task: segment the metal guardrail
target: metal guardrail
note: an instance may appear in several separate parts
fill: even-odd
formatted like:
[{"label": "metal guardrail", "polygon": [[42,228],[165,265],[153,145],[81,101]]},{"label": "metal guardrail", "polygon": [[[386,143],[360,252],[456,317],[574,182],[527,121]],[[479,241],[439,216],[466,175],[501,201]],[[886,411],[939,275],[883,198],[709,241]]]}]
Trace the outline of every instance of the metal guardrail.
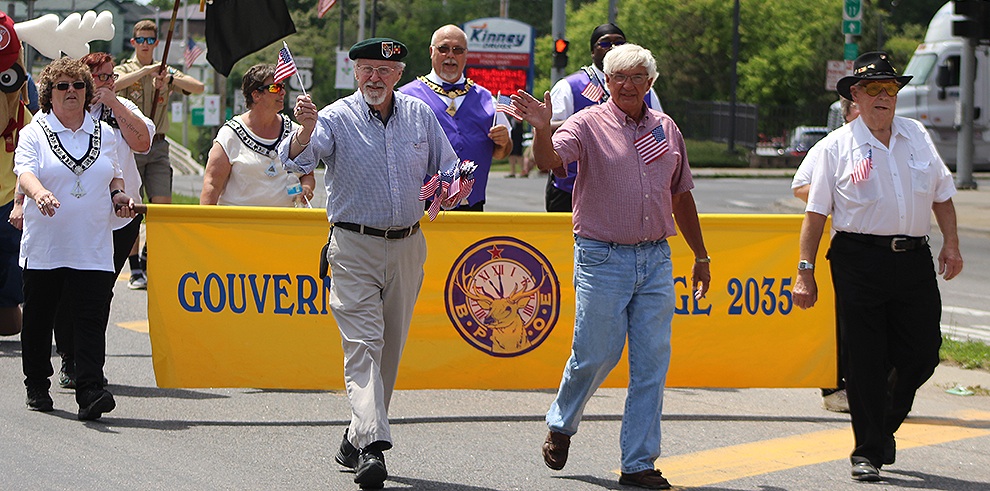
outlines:
[{"label": "metal guardrail", "polygon": [[170,163],[174,172],[183,175],[203,175],[205,170],[205,166],[201,164],[192,156],[190,151],[179,143],[166,135],[166,139],[169,143],[170,147],[169,153]]}]

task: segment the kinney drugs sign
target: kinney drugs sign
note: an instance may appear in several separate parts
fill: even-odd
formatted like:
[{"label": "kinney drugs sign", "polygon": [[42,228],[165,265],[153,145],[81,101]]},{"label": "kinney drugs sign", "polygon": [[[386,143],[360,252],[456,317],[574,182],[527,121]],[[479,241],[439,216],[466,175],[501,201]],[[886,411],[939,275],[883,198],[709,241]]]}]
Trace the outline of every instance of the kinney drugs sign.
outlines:
[{"label": "kinney drugs sign", "polygon": [[464,23],[463,28],[467,37],[467,76],[489,90],[494,94],[500,91],[505,95],[519,89],[530,91],[534,74],[534,29],[529,25],[519,21],[498,17],[478,19]]}]

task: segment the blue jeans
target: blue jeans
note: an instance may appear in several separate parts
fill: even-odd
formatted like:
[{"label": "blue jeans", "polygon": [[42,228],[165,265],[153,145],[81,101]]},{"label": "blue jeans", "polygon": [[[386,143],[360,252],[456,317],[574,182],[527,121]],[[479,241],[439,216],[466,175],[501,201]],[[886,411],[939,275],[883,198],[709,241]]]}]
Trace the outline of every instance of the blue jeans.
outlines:
[{"label": "blue jeans", "polygon": [[546,416],[549,430],[569,435],[576,433],[587,402],[619,360],[628,336],[629,381],[620,437],[622,473],[633,473],[654,468],[654,463],[660,454],[662,400],[670,353],[671,324],[675,301],[669,246],[665,240],[628,246],[575,237],[574,276],[576,307],[572,353],[566,365],[558,393]]}]

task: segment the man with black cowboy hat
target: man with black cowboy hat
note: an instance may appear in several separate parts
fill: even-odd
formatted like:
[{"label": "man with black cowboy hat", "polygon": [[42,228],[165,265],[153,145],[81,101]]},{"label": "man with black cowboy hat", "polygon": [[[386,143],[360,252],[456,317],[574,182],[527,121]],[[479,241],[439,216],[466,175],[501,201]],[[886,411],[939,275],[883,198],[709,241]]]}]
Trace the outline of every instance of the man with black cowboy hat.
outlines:
[{"label": "man with black cowboy hat", "polygon": [[339,464],[355,470],[355,481],[363,488],[381,488],[387,475],[383,452],[393,446],[387,414],[402,350],[409,328],[414,306],[424,278],[426,242],[418,226],[424,210],[419,198],[424,179],[459,162],[431,108],[419,99],[393,91],[403,72],[407,48],[400,42],[385,38],[373,38],[356,43],[349,51],[359,91],[318,111],[309,96],[297,97],[294,114],[301,126],[291,138],[284,139],[278,150],[287,170],[309,174],[321,160],[326,164],[327,216],[332,225],[327,257],[332,274],[330,306],[342,338],[345,385],[352,410],[351,421],[335,458]]},{"label": "man with black cowboy hat", "polygon": [[941,301],[928,240],[932,211],[943,236],[943,245],[938,257],[938,271],[947,281],[960,273],[964,264],[959,249],[954,206],[951,197],[956,193],[952,178],[920,121],[894,116],[898,90],[912,78],[898,75],[884,52],[869,52],[856,59],[853,74],[838,81],[838,94],[854,101],[860,108],[860,117],[830,133],[812,148],[805,159],[817,159],[811,180],[808,203],[800,237],[800,256],[793,303],[802,308],[812,307],[818,298],[814,270],[825,219],[831,213],[834,235],[827,253],[834,287],[844,371],[855,442],[851,457],[853,480],[878,482],[880,467],[895,463],[896,448],[894,434],[911,410],[916,390],[931,376],[939,362]]},{"label": "man with black cowboy hat", "polygon": [[[557,82],[550,90],[553,110],[552,126],[554,130],[573,114],[588,107],[605,103],[610,96],[603,69],[603,61],[605,56],[612,48],[627,43],[626,38],[622,30],[614,24],[608,23],[597,26],[590,38],[590,49],[593,63]],[[577,162],[571,162],[566,167],[566,177],[550,174],[546,190],[546,211],[551,212],[572,212],[572,192],[577,170]],[[655,91],[651,87],[644,99],[649,108],[662,111],[659,99]]]}]

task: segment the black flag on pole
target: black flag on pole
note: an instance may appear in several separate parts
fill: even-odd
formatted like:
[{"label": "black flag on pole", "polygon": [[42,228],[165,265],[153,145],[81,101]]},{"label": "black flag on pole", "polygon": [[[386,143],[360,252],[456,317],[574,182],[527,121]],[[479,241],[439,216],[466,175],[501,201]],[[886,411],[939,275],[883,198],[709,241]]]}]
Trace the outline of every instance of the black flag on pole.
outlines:
[{"label": "black flag on pole", "polygon": [[290,16],[285,0],[214,0],[206,6],[206,24],[207,60],[221,74],[228,77],[234,64],[245,56],[260,50],[286,36],[297,31]]}]

